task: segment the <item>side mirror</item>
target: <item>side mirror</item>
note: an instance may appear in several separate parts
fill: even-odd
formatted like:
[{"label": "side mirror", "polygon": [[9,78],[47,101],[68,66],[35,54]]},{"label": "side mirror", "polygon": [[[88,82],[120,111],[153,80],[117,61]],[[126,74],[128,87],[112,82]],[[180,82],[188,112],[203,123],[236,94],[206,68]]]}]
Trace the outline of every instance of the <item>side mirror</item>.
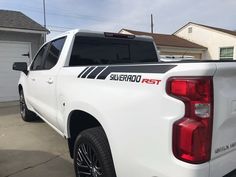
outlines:
[{"label": "side mirror", "polygon": [[15,70],[24,72],[27,76],[28,72],[27,67],[27,63],[25,62],[17,62],[13,63],[12,69]]}]

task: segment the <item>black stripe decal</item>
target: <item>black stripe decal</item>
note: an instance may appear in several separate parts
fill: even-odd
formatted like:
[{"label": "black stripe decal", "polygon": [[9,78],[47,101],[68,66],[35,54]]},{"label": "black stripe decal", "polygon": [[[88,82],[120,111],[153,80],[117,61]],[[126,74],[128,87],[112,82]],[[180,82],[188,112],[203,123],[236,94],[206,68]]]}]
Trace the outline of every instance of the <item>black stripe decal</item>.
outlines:
[{"label": "black stripe decal", "polygon": [[93,79],[106,67],[98,67],[90,73],[87,78],[92,79]]},{"label": "black stripe decal", "polygon": [[101,72],[97,78],[98,79],[106,79],[106,78],[110,73],[115,72],[132,73],[165,73],[173,68],[177,66],[178,65],[139,65],[137,66],[108,66],[102,73]]},{"label": "black stripe decal", "polygon": [[86,76],[96,67],[91,67],[80,77],[82,78],[86,78]]},{"label": "black stripe decal", "polygon": [[81,76],[89,67],[86,67],[78,76],[79,79]]}]

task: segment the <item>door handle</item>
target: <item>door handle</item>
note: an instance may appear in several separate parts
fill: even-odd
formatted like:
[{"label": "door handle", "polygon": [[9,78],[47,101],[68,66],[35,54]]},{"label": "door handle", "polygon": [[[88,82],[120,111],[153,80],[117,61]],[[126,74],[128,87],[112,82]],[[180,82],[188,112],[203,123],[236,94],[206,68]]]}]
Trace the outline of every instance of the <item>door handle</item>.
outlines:
[{"label": "door handle", "polygon": [[52,84],[53,82],[52,78],[49,78],[47,81],[48,84]]}]

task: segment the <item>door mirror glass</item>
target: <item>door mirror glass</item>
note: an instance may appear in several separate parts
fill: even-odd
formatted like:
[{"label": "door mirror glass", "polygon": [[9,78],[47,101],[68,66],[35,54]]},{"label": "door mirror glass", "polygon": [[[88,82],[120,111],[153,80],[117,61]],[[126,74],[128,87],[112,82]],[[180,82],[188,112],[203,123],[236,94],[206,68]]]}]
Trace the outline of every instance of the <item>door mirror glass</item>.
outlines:
[{"label": "door mirror glass", "polygon": [[25,62],[15,62],[14,64],[13,62],[13,66],[12,69],[15,70],[24,72],[26,75],[28,73],[27,68],[27,63]]}]

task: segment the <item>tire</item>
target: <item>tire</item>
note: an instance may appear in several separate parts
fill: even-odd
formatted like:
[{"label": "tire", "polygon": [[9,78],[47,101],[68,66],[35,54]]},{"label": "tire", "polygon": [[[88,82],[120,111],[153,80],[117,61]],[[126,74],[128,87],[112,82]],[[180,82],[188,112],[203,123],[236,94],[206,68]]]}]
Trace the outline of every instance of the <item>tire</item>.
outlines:
[{"label": "tire", "polygon": [[27,122],[31,122],[31,121],[35,120],[36,116],[35,114],[28,109],[25,101],[23,90],[20,90],[19,94],[20,96],[20,113],[23,120]]},{"label": "tire", "polygon": [[76,139],[74,147],[74,167],[76,175],[76,177],[116,177],[114,166],[108,141],[104,132],[102,128],[100,127],[96,127],[94,128],[88,129],[80,133]]}]

